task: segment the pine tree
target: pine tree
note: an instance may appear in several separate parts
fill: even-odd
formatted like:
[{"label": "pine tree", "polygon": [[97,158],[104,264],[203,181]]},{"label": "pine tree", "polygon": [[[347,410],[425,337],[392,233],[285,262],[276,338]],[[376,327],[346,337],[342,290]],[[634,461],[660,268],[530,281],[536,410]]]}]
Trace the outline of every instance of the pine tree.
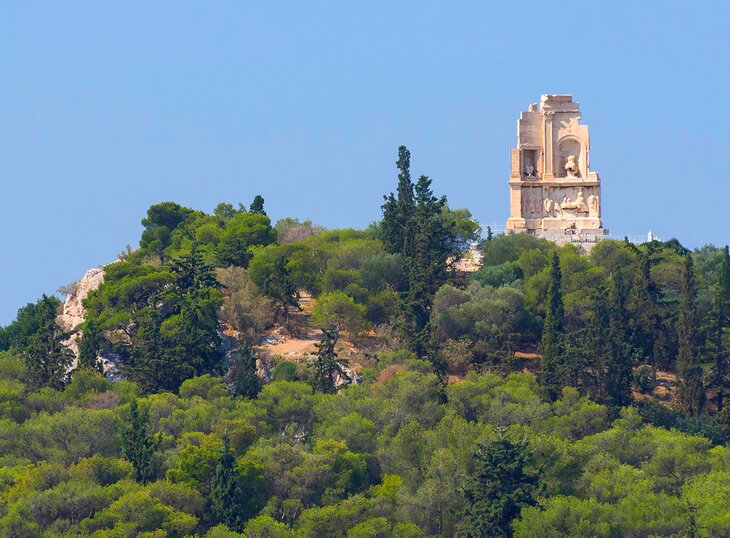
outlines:
[{"label": "pine tree", "polygon": [[234,393],[250,399],[255,399],[261,389],[261,381],[257,374],[256,357],[251,341],[248,339],[243,339],[240,344],[237,356],[234,363],[231,367],[229,377],[233,385]]},{"label": "pine tree", "polygon": [[687,253],[685,257],[680,295],[679,317],[677,322],[678,350],[676,366],[678,378],[678,386],[677,395],[680,406],[687,412],[694,415],[700,412],[704,403],[705,395],[702,378],[702,368],[700,364],[700,357],[697,306],[697,294],[692,255]]},{"label": "pine tree", "polygon": [[561,291],[561,277],[560,262],[557,253],[553,253],[546,304],[546,312],[540,348],[542,357],[539,380],[550,399],[555,400],[560,394],[566,380],[566,365],[564,364],[563,349],[564,325],[564,306]]},{"label": "pine tree", "polygon": [[266,215],[264,208],[264,198],[260,195],[256,195],[254,199],[249,208],[250,212],[259,214]]},{"label": "pine tree", "polygon": [[730,328],[730,248],[725,245],[720,271],[720,276],[715,296],[715,352],[714,383],[716,392],[715,401],[718,413],[723,410],[725,393],[728,388],[728,370],[727,365],[728,353],[726,341],[728,328]]},{"label": "pine tree", "polygon": [[36,388],[49,387],[60,390],[65,386],[74,357],[73,353],[64,345],[64,341],[69,337],[56,323],[56,303],[44,294],[37,306],[37,313],[38,329],[27,341],[27,345],[23,352],[28,373],[30,385]]},{"label": "pine tree", "polygon": [[224,445],[216,466],[215,485],[212,494],[211,508],[214,522],[226,525],[232,531],[241,532],[245,523],[245,509],[243,496],[240,484],[242,478],[235,468],[235,457],[231,449],[228,435],[223,436]]},{"label": "pine tree", "polygon": [[149,426],[149,412],[145,409],[140,409],[136,399],[131,402],[127,422],[122,425],[121,446],[123,456],[131,463],[135,470],[136,480],[144,484],[150,482],[154,477],[152,457],[159,447],[162,439],[160,435],[151,435],[146,432]]},{"label": "pine tree", "polygon": [[316,389],[324,393],[334,393],[336,390],[336,378],[338,375],[348,380],[350,379],[345,372],[337,358],[335,347],[339,336],[336,330],[332,329],[323,329],[323,336],[321,341],[317,345],[317,354],[312,366],[314,370],[315,385]]},{"label": "pine tree", "polygon": [[513,537],[512,522],[519,515],[522,508],[536,505],[536,496],[539,490],[539,477],[526,472],[529,451],[525,443],[513,443],[505,439],[500,439],[488,445],[480,445],[475,457],[473,474],[467,478],[463,493],[467,506],[461,516],[462,522],[457,536],[468,538],[495,537]]}]

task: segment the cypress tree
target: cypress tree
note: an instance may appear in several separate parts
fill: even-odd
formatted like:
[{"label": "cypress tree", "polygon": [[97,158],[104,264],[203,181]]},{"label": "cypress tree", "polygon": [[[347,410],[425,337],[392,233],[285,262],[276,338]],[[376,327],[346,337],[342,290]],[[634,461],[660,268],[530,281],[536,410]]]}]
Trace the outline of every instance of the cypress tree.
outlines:
[{"label": "cypress tree", "polygon": [[149,422],[149,412],[145,409],[140,409],[136,399],[131,402],[127,421],[122,426],[121,447],[123,456],[131,463],[135,470],[136,480],[144,484],[150,482],[154,477],[152,458],[162,442],[161,435],[151,435],[147,433]]},{"label": "cypress tree", "polygon": [[649,253],[642,253],[641,258],[641,269],[637,279],[632,305],[634,316],[632,339],[633,344],[647,359],[652,371],[652,384],[656,387],[656,351],[657,343],[661,329],[661,321],[658,311],[658,303],[660,295],[659,289],[651,277],[651,261]]},{"label": "cypress tree", "polygon": [[336,376],[339,375],[349,380],[340,363],[337,359],[337,355],[335,348],[339,336],[336,330],[332,329],[323,329],[323,339],[317,344],[317,354],[313,366],[314,370],[315,386],[318,390],[324,393],[332,393],[336,391]]},{"label": "cypress tree", "polygon": [[632,369],[627,336],[628,318],[626,310],[626,292],[623,277],[619,271],[613,274],[611,290],[609,294],[608,357],[605,371],[606,381],[606,393],[612,405],[619,406],[625,406],[630,404],[632,400],[631,391],[631,377]]},{"label": "cypress tree", "polygon": [[245,338],[241,343],[235,361],[230,370],[229,377],[233,385],[234,393],[250,399],[255,399],[261,389],[261,381],[257,373],[256,358],[251,341]]},{"label": "cypress tree", "polygon": [[563,355],[564,319],[564,306],[561,291],[561,273],[559,257],[557,253],[553,253],[550,274],[550,279],[546,301],[546,312],[540,348],[542,357],[539,378],[540,383],[551,400],[556,400],[565,384],[566,372]]},{"label": "cypress tree", "polygon": [[79,350],[78,368],[91,368],[103,373],[103,365],[98,358],[98,354],[103,345],[103,340],[94,320],[89,320],[86,324],[78,346]]},{"label": "cypress tree", "polygon": [[434,294],[449,279],[449,266],[460,253],[458,235],[453,219],[446,218],[447,202],[446,197],[436,198],[431,188],[431,180],[426,176],[420,176],[415,186],[411,180],[410,169],[410,152],[402,145],[398,152],[398,182],[397,195],[392,193],[385,197],[381,227],[382,238],[388,251],[403,256],[407,275],[407,289],[402,292],[400,305],[402,313],[401,330],[411,349],[420,357],[428,355],[434,356],[430,323],[431,309]]},{"label": "cypress tree", "polygon": [[700,357],[697,308],[697,294],[692,255],[687,253],[685,257],[680,294],[679,314],[677,323],[678,351],[676,367],[678,378],[678,386],[677,395],[679,403],[683,410],[694,415],[700,412],[704,403],[705,396],[702,378],[702,368],[699,361]]},{"label": "cypress tree", "polygon": [[586,298],[588,306],[586,313],[586,325],[565,335],[563,351],[566,357],[571,357],[567,368],[570,373],[569,382],[591,394],[594,399],[607,398],[606,381],[606,372],[610,361],[611,343],[611,314],[609,305],[606,298],[610,296],[611,289],[599,281],[588,293]]},{"label": "cypress tree", "polygon": [[402,254],[406,256],[412,254],[413,238],[415,231],[413,224],[413,216],[415,212],[414,188],[410,174],[410,153],[405,146],[399,146],[398,151],[398,159],[396,163],[399,171],[398,176],[397,196],[392,193],[385,197],[385,202],[382,207],[383,213],[382,229],[383,239],[388,252]]},{"label": "cypress tree", "polygon": [[466,538],[497,537],[509,537],[513,536],[511,523],[525,506],[534,506],[539,488],[539,476],[528,474],[525,470],[529,452],[525,443],[513,443],[505,439],[500,439],[488,445],[480,445],[475,457],[473,474],[467,478],[463,493],[467,506],[461,516],[462,522],[457,535]]},{"label": "cypress tree", "polygon": [[415,212],[414,186],[411,180],[410,169],[410,153],[405,146],[400,146],[398,150],[398,161],[396,162],[399,172],[398,176],[397,199],[397,223],[400,228],[400,233],[397,237],[398,245],[401,253],[406,256],[412,255],[413,251],[415,230],[413,220]]},{"label": "cypress tree", "polygon": [[214,521],[225,525],[230,529],[236,532],[242,532],[245,521],[245,509],[242,491],[240,486],[241,478],[235,467],[235,457],[231,449],[228,436],[224,435],[223,439],[224,443],[216,468],[215,485],[212,494],[211,508]]},{"label": "cypress tree", "polygon": [[432,352],[430,319],[433,296],[448,279],[447,264],[452,251],[450,231],[442,215],[446,202],[445,198],[436,199],[431,189],[431,179],[421,175],[415,187],[416,208],[413,217],[413,228],[416,232],[413,237],[412,254],[407,260],[408,290],[403,297],[405,331],[412,350],[422,357]]},{"label": "cypress tree", "polygon": [[729,247],[725,245],[720,271],[720,276],[715,299],[715,362],[714,383],[716,391],[715,400],[718,413],[723,410],[724,402],[724,394],[727,388],[728,381],[727,376],[727,351],[725,343],[727,330],[730,325],[730,252]]}]

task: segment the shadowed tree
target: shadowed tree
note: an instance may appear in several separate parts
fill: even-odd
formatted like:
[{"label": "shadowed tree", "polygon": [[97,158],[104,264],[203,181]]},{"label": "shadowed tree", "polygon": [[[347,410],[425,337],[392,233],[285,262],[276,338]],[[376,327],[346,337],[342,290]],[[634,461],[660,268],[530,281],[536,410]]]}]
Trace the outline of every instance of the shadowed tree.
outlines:
[{"label": "shadowed tree", "polygon": [[535,499],[539,489],[539,476],[528,474],[525,470],[529,453],[527,446],[524,442],[514,443],[506,439],[500,439],[488,445],[480,445],[475,456],[473,473],[467,478],[463,493],[467,507],[461,515],[462,522],[456,535],[464,538],[509,537],[513,536],[512,521],[518,517],[522,508],[536,505]]},{"label": "shadowed tree", "polygon": [[37,388],[45,386],[60,390],[65,386],[74,357],[73,353],[62,343],[70,336],[62,330],[56,322],[56,309],[58,302],[43,295],[37,306],[36,318],[38,323],[38,328],[36,332],[27,338],[27,344],[23,352],[28,373],[30,385]]},{"label": "shadowed tree", "polygon": [[279,310],[284,316],[288,331],[290,329],[289,316],[290,307],[301,310],[299,303],[299,294],[295,286],[291,276],[291,272],[287,266],[287,259],[284,257],[279,257],[274,264],[273,270],[266,280],[264,287],[264,293],[272,300]]},{"label": "shadowed tree", "polygon": [[78,365],[79,368],[91,368],[103,373],[104,369],[102,363],[97,356],[105,344],[101,336],[95,320],[89,320],[84,327],[78,346],[79,350]]},{"label": "shadowed tree", "polygon": [[564,317],[564,307],[561,290],[561,276],[560,261],[557,253],[553,253],[547,297],[546,311],[540,348],[542,356],[539,381],[552,401],[558,398],[565,383],[567,373],[563,355]]},{"label": "shadowed tree", "polygon": [[694,415],[699,414],[704,403],[705,396],[700,361],[699,336],[697,306],[697,293],[692,255],[688,253],[685,257],[680,294],[679,316],[677,321],[678,351],[676,367],[678,378],[678,386],[677,395],[679,404],[684,411]]},{"label": "shadowed tree", "polygon": [[612,405],[619,407],[628,405],[632,402],[631,387],[631,379],[632,369],[628,330],[630,323],[626,307],[627,293],[625,283],[621,272],[617,269],[612,276],[611,289],[609,295],[609,351],[606,372],[606,392]]},{"label": "shadowed tree", "polygon": [[315,385],[318,390],[325,393],[334,393],[336,390],[336,378],[338,375],[349,381],[349,378],[337,358],[337,354],[335,348],[339,335],[337,331],[333,329],[323,329],[323,338],[317,345],[317,354],[312,366],[314,370]]},{"label": "shadowed tree", "polygon": [[134,466],[136,480],[144,484],[149,482],[155,477],[152,463],[152,457],[159,447],[162,440],[160,435],[153,435],[146,433],[149,426],[149,415],[146,409],[140,409],[135,398],[130,404],[129,414],[126,422],[122,424],[121,441],[121,448],[123,456]]},{"label": "shadowed tree", "polygon": [[228,435],[224,435],[223,439],[224,443],[215,471],[215,484],[212,494],[211,510],[215,522],[224,524],[230,529],[237,532],[242,531],[245,521],[244,499],[240,485],[241,478],[235,467],[235,457],[231,449]]},{"label": "shadowed tree", "polygon": [[256,195],[249,208],[249,212],[259,214],[266,215],[264,208],[264,198],[260,195]]},{"label": "shadowed tree", "polygon": [[261,389],[261,381],[257,374],[256,357],[251,341],[248,339],[243,339],[234,362],[229,372],[228,376],[233,386],[234,393],[250,399],[255,399]]},{"label": "shadowed tree", "polygon": [[632,339],[636,347],[642,351],[643,355],[647,358],[652,371],[652,386],[656,386],[656,351],[657,343],[661,329],[661,320],[658,310],[658,303],[660,295],[659,287],[654,283],[651,273],[651,259],[648,252],[641,255],[641,270],[637,279],[632,304],[632,308],[635,313],[635,320],[633,327]]},{"label": "shadowed tree", "polygon": [[716,392],[715,401],[718,412],[722,411],[724,406],[724,395],[728,387],[728,381],[727,362],[728,354],[726,342],[727,336],[727,331],[730,326],[730,247],[724,246],[719,280],[715,294],[715,325],[714,329],[715,348],[714,383]]}]

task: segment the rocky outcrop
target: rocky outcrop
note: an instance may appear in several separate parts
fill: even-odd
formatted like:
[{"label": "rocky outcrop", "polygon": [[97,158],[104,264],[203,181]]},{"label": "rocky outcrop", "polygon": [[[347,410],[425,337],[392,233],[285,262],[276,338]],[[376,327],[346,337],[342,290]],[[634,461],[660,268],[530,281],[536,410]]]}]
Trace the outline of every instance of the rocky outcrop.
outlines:
[{"label": "rocky outcrop", "polygon": [[[101,267],[88,270],[84,275],[81,280],[71,286],[64,304],[62,312],[57,319],[58,325],[65,331],[72,332],[85,320],[85,311],[82,303],[89,293],[97,289],[104,282],[104,269]],[[78,356],[78,344],[77,346],[78,333],[74,333],[69,339],[67,345]]]},{"label": "rocky outcrop", "polygon": [[67,331],[71,331],[84,321],[85,317],[85,311],[82,303],[89,293],[97,289],[104,282],[104,269],[101,267],[88,270],[80,280],[72,286],[70,291],[63,306],[63,311],[57,321],[62,328]]},{"label": "rocky outcrop", "polygon": [[[240,333],[228,327],[220,325],[218,332],[221,342],[221,351],[224,357],[224,364],[227,370],[235,361],[240,348]],[[258,348],[259,356],[256,361],[257,371],[257,375],[266,383],[270,382],[272,377],[272,366],[266,353],[261,353]]]}]

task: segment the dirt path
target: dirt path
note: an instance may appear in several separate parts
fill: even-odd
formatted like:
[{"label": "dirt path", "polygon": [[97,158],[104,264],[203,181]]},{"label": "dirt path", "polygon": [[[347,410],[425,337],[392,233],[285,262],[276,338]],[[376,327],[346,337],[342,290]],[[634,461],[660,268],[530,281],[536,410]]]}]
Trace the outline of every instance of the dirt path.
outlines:
[{"label": "dirt path", "polygon": [[274,344],[266,344],[260,347],[271,355],[279,355],[286,358],[297,360],[302,359],[305,355],[316,351],[316,344],[321,340],[322,332],[318,329],[307,329],[307,334],[299,337],[286,337],[282,342]]}]

